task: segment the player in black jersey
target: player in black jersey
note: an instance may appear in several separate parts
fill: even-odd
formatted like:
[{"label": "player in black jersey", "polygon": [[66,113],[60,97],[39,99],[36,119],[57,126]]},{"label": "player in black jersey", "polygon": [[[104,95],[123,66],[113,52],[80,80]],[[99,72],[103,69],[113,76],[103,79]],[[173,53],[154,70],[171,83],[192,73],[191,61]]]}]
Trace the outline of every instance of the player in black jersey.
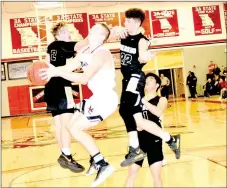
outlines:
[{"label": "player in black jersey", "polygon": [[[159,97],[157,94],[158,89],[160,88],[161,82],[160,78],[155,74],[149,72],[146,76],[146,86],[145,84],[146,96],[142,100],[142,109],[143,117],[148,120],[155,122],[161,129],[161,122],[160,118],[163,114],[167,107],[167,99],[164,97]],[[139,143],[142,150],[147,153],[147,157],[150,170],[154,180],[154,187],[162,187],[161,172],[162,162],[163,158],[162,145],[162,140],[158,137],[153,135],[148,132],[143,130],[138,132]],[[134,185],[135,179],[137,175],[139,170],[143,163],[143,160],[137,162],[129,167],[129,171],[126,183],[126,187],[133,187]]]},{"label": "player in black jersey", "polygon": [[141,100],[144,96],[145,76],[142,70],[143,65],[152,57],[152,53],[148,49],[150,43],[148,39],[140,32],[140,27],[143,22],[145,18],[145,13],[140,9],[136,8],[132,8],[125,12],[125,29],[117,27],[114,28],[110,37],[118,34],[121,38],[120,52],[121,58],[121,71],[123,75],[122,85],[123,85],[120,108],[119,111],[121,116],[124,120],[129,137],[129,152],[126,156],[126,159],[121,164],[122,167],[130,165],[137,161],[139,161],[146,157],[146,154],[140,149],[139,144],[137,131],[137,127],[145,130],[161,138],[167,142],[176,155],[176,158],[179,159],[180,155],[180,149],[177,144],[180,137],[179,135],[173,137],[167,132],[165,132],[156,124],[143,118],[142,114],[142,110],[140,106]]},{"label": "player in black jersey", "polygon": [[[64,168],[67,168],[74,172],[82,172],[84,169],[84,167],[76,162],[73,158],[70,150],[71,136],[66,128],[66,126],[69,122],[73,115],[74,111],[74,103],[71,85],[71,82],[60,77],[54,77],[45,85],[44,94],[44,98],[47,105],[47,111],[51,111],[54,121],[56,128],[56,137],[58,145],[61,150],[61,154],[58,160],[59,164]],[[79,42],[74,42],[70,41],[70,35],[65,23],[64,22],[60,22],[53,26],[51,31],[55,39],[56,40],[48,45],[46,58],[46,62],[51,64],[57,67],[65,65],[68,59],[74,57],[76,51],[88,44],[87,39]]]}]

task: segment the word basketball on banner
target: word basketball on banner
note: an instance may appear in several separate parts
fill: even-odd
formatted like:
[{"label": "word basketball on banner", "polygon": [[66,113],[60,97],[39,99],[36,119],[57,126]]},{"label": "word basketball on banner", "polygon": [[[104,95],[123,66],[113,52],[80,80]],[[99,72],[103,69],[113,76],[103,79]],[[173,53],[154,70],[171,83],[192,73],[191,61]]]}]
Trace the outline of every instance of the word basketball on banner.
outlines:
[{"label": "word basketball on banner", "polygon": [[[39,17],[39,26],[37,26],[37,18],[35,17],[28,17],[24,18],[18,18],[10,19],[11,38],[12,44],[12,50],[13,54],[31,53],[39,51],[38,46],[40,42],[45,43],[41,45],[41,50],[42,52],[46,51],[46,44],[45,44],[47,40],[46,36],[46,32],[45,17]],[[40,37],[38,34],[38,28],[39,30]]]},{"label": "word basketball on banner", "polygon": [[[90,14],[89,17],[90,28],[91,28],[97,23],[105,23],[110,29],[115,26],[119,26],[119,14],[117,13],[102,13],[98,14]],[[110,43],[114,42],[118,42],[120,40],[118,39],[114,40],[108,40],[106,41]]]},{"label": "word basketball on banner", "polygon": [[227,28],[227,3],[224,3],[224,7],[222,8],[224,8],[224,12],[225,22],[226,30]]},{"label": "word basketball on banner", "polygon": [[53,21],[56,22],[64,21],[67,23],[67,27],[70,33],[70,34],[72,41],[80,41],[87,37],[88,33],[88,26],[87,13],[75,13],[73,14],[57,15],[53,15],[52,18]]},{"label": "word basketball on banner", "polygon": [[167,10],[155,11],[151,11],[151,15],[153,32],[153,38],[172,37],[179,36],[178,18],[177,14],[177,10],[173,9],[175,10]]},{"label": "word basketball on banner", "polygon": [[[145,11],[145,19],[142,25],[141,26],[141,33],[145,35],[148,39],[151,39],[151,27],[149,15],[149,11]],[[121,22],[121,26],[124,27],[125,19],[125,13],[123,12],[120,13]]]},{"label": "word basketball on banner", "polygon": [[194,28],[195,36],[202,35],[221,34],[222,32],[219,7],[218,5],[212,5],[210,6],[204,6],[192,7],[193,16],[194,24]]}]

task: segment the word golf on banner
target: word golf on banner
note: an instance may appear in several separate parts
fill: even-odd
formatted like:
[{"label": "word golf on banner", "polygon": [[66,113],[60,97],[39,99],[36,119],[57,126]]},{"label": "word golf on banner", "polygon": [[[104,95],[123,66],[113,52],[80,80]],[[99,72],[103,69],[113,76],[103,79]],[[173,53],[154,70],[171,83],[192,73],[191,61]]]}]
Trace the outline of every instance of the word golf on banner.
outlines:
[{"label": "word golf on banner", "polygon": [[[149,16],[149,11],[145,11],[145,19],[142,25],[141,26],[141,33],[145,35],[148,39],[151,39],[151,29],[150,25],[151,27]],[[120,13],[121,22],[121,26],[124,27],[125,19],[125,13],[123,12]]]},{"label": "word golf on banner", "polygon": [[[103,13],[99,14],[90,14],[89,16],[90,28],[91,28],[97,23],[105,23],[110,29],[115,26],[119,26],[119,14],[117,13]],[[114,40],[108,40],[106,41],[110,43],[113,42],[117,42],[120,40],[118,39]]]},{"label": "word golf on banner", "polygon": [[225,24],[227,30],[227,3],[224,3],[224,10]]},{"label": "word golf on banner", "polygon": [[192,7],[193,18],[194,22],[194,28],[195,36],[202,35],[221,34],[222,32],[219,7],[218,5],[212,5],[210,6],[204,6]]},{"label": "word golf on banner", "polygon": [[87,37],[88,33],[88,26],[87,13],[76,13],[72,14],[58,15],[53,15],[52,18],[53,21],[56,22],[65,21],[67,24],[68,30],[69,30],[72,41],[80,41]]},{"label": "word golf on banner", "polygon": [[172,37],[179,36],[179,30],[178,23],[177,10],[173,9],[175,10],[167,10],[155,11],[151,11],[152,26],[153,32],[153,38]]},{"label": "word golf on banner", "polygon": [[[40,42],[45,43],[47,42],[46,34],[45,17],[39,17],[39,24],[40,22],[39,29],[40,36],[39,38],[38,34],[37,17],[27,17],[25,18],[18,18],[10,19],[11,38],[12,44],[12,50],[13,54],[31,53],[39,51],[38,47],[40,43]],[[41,47],[41,52],[47,51],[46,50],[46,44],[42,44]]]}]

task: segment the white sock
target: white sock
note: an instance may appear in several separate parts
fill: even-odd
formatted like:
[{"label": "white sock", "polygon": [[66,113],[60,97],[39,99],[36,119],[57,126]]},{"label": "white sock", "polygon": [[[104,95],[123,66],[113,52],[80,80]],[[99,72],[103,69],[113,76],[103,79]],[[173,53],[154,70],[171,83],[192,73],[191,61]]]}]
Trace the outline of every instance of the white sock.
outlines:
[{"label": "white sock", "polygon": [[139,146],[138,134],[137,131],[133,131],[128,133],[129,137],[129,145],[133,147],[134,148],[138,148]]},{"label": "white sock", "polygon": [[164,132],[161,138],[163,139],[161,140],[165,140],[163,141],[168,142],[169,141],[171,137],[169,133],[168,132]]},{"label": "white sock", "polygon": [[93,156],[93,159],[95,162],[96,163],[104,159],[104,158],[101,153],[97,153],[97,154]]},{"label": "white sock", "polygon": [[62,152],[66,155],[71,155],[71,153],[70,148],[62,148]]}]

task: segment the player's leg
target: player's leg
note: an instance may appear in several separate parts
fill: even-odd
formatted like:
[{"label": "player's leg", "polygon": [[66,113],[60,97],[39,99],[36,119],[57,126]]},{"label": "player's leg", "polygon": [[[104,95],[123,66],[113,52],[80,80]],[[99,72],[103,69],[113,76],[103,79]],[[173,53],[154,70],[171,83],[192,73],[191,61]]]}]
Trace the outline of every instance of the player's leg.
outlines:
[{"label": "player's leg", "polygon": [[[138,161],[133,164],[132,165],[128,167],[128,175],[125,185],[127,187],[134,187],[134,183],[139,171],[140,167],[142,167],[142,166],[144,159],[139,161]],[[148,140],[149,142],[147,135],[148,135],[147,132],[143,131],[139,131],[138,133],[138,137],[140,146],[143,151],[147,152],[147,149],[150,148],[146,146],[148,146]]]},{"label": "player's leg", "polygon": [[83,172],[85,168],[77,162],[76,162],[72,156],[70,147],[71,143],[71,136],[67,128],[68,123],[69,124],[74,112],[74,109],[66,109],[64,110],[59,110],[59,119],[61,124],[61,128],[60,133],[61,133],[61,137],[62,153],[58,160],[59,164],[64,168],[67,168],[76,173]]},{"label": "player's leg", "polygon": [[150,150],[149,148],[147,156],[148,158],[148,162],[150,169],[154,182],[154,187],[162,187],[161,171],[162,167],[162,162],[164,158],[163,156],[162,147],[162,140],[157,137],[157,139],[154,139],[154,136],[153,139],[150,139],[150,143],[153,143],[150,146]]},{"label": "player's leg", "polygon": [[52,111],[52,113],[51,111],[52,115],[55,127],[56,127],[55,135],[58,147],[59,147],[60,151],[60,155],[62,154],[62,150],[61,137],[61,124],[59,116],[56,112],[58,111]]},{"label": "player's leg", "polygon": [[166,142],[173,151],[174,152],[177,159],[181,158],[180,157],[180,135],[171,136],[168,132],[163,131],[161,127],[160,127],[155,123],[146,119],[143,118],[142,113],[138,113],[134,115],[134,117],[136,121],[136,125],[141,129],[145,130],[150,133],[154,135],[159,137]]},{"label": "player's leg", "polygon": [[[139,80],[140,75],[135,75],[128,81],[123,81],[123,89],[119,111],[119,112],[121,116],[124,121],[128,135],[129,141],[129,151],[127,155],[126,154],[126,158],[132,158],[132,154],[134,159],[132,162],[134,162],[144,159],[147,155],[140,149],[139,144],[137,128],[135,120],[133,116],[133,115],[137,109],[135,109],[138,105],[137,103],[141,101],[137,99],[140,94],[136,90]],[[125,164],[124,165],[124,160],[121,164],[122,167],[127,166],[129,165]],[[139,107],[139,111],[142,111],[141,107]]]},{"label": "player's leg", "polygon": [[156,162],[151,165],[150,164],[150,169],[154,182],[154,187],[162,187],[161,171],[162,165],[162,161],[158,161],[160,162]]},{"label": "player's leg", "polygon": [[[98,171],[96,178],[92,185],[94,187],[100,184],[106,179],[113,173],[114,169],[110,164],[105,161],[103,156],[100,152],[97,146],[93,137],[91,136],[86,132],[85,131],[96,125],[101,121],[106,118],[117,109],[117,97],[116,95],[116,100],[111,98],[107,101],[98,100],[94,98],[90,99],[92,100],[87,100],[84,106],[84,114],[77,112],[74,114],[68,126],[68,128],[73,137],[88,151],[94,162],[94,166]],[[100,112],[102,111],[103,113]]]},{"label": "player's leg", "polygon": [[121,164],[122,167],[124,167],[132,164],[137,161],[139,161],[145,158],[146,156],[146,154],[140,147],[138,135],[138,133],[135,120],[133,116],[133,113],[128,109],[124,109],[124,111],[121,107],[120,112],[121,116],[125,123],[126,128],[129,138],[129,148],[128,153],[125,157],[125,159]]},{"label": "player's leg", "polygon": [[128,167],[128,175],[125,183],[125,187],[134,187],[135,180],[138,174],[140,167],[141,169],[142,164],[140,165],[134,163],[133,165],[132,163],[132,165]]}]

